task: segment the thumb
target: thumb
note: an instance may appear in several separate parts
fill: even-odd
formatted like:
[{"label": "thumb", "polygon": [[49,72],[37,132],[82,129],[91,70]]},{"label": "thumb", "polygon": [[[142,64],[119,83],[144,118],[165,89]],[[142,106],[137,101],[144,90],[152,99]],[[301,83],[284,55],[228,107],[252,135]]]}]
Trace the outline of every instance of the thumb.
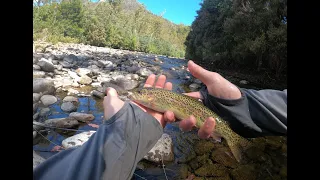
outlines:
[{"label": "thumb", "polygon": [[106,95],[110,97],[117,97],[118,96],[117,92],[114,88],[108,87],[106,90]]},{"label": "thumb", "polygon": [[188,68],[191,74],[202,82],[207,85],[210,81],[211,78],[212,80],[212,72],[209,71],[196,64],[191,60],[188,63]]}]

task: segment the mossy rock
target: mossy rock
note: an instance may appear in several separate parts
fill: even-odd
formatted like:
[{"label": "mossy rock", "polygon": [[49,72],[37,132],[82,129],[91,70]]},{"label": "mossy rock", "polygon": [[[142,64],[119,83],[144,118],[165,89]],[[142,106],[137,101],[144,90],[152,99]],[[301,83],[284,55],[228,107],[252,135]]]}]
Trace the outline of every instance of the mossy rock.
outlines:
[{"label": "mossy rock", "polygon": [[188,170],[188,165],[184,164],[181,164],[179,170],[179,174],[181,179],[186,179],[187,178],[189,173]]},{"label": "mossy rock", "polygon": [[197,177],[192,180],[231,180],[230,176],[228,174],[227,176],[221,177]]},{"label": "mossy rock", "polygon": [[194,170],[198,169],[200,167],[205,164],[213,164],[211,160],[209,158],[209,154],[205,154],[201,156],[198,156],[190,161],[189,164],[190,167]]},{"label": "mossy rock", "polygon": [[218,149],[213,151],[211,155],[211,159],[216,162],[217,162],[222,165],[226,167],[235,168],[238,166],[238,163],[233,156],[233,155],[229,149],[227,148],[220,148]]},{"label": "mossy rock", "polygon": [[228,175],[228,169],[223,166],[224,165],[216,164],[205,164],[194,172],[198,176],[209,176],[220,177],[224,177]]},{"label": "mossy rock", "polygon": [[237,168],[232,170],[230,175],[233,180],[255,180],[257,176],[256,167],[254,164],[249,164],[241,166],[240,166]]},{"label": "mossy rock", "polygon": [[288,167],[284,166],[282,167],[281,168],[279,174],[281,177],[285,177],[286,179],[287,175],[287,168]]},{"label": "mossy rock", "polygon": [[274,137],[270,136],[272,137],[266,137],[266,146],[268,146],[268,148],[275,150],[279,149],[280,148],[281,148],[284,143],[282,138],[280,137]]},{"label": "mossy rock", "polygon": [[211,151],[214,147],[214,143],[208,140],[201,140],[196,143],[194,148],[197,155],[201,155],[211,152]]},{"label": "mossy rock", "polygon": [[247,157],[251,160],[255,162],[257,161],[260,162],[264,162],[268,160],[269,159],[271,158],[260,149],[261,148],[256,147],[252,147],[248,149],[247,148],[246,153]]}]

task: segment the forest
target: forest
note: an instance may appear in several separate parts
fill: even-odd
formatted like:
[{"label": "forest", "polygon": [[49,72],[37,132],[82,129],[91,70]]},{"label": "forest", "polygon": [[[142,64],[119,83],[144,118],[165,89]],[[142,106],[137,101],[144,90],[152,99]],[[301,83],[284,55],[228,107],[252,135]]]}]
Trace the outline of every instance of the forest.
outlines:
[{"label": "forest", "polygon": [[185,50],[186,48],[184,44],[186,37],[189,33],[190,27],[182,24],[175,24],[161,17],[161,15],[157,15],[147,11],[144,5],[139,3],[135,0],[112,0],[100,2],[94,2],[86,0],[40,0],[34,1],[33,12],[33,40],[42,40],[55,43],[60,42],[65,42],[82,43],[96,46],[107,47],[158,54],[181,58],[185,57]]}]

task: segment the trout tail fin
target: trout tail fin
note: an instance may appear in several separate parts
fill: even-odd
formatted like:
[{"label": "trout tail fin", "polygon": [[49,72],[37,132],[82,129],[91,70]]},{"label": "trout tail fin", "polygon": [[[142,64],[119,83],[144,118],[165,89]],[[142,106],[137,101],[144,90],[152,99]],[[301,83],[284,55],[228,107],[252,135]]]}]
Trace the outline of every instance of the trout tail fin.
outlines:
[{"label": "trout tail fin", "polygon": [[243,155],[245,151],[251,147],[252,147],[253,143],[247,139],[235,133],[234,134],[234,135],[226,140],[229,147],[232,153],[235,158],[239,163],[243,161]]}]

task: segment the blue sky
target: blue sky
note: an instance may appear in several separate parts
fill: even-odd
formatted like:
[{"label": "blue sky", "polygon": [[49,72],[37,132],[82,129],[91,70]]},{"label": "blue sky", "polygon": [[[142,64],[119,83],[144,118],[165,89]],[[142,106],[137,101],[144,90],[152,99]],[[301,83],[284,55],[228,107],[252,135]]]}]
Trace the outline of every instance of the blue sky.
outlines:
[{"label": "blue sky", "polygon": [[161,12],[165,12],[163,16],[163,17],[176,24],[178,24],[182,23],[185,25],[191,25],[194,20],[196,15],[197,15],[196,11],[200,9],[200,2],[203,0],[136,0],[139,2],[144,4],[148,10],[155,14],[159,15]]}]

